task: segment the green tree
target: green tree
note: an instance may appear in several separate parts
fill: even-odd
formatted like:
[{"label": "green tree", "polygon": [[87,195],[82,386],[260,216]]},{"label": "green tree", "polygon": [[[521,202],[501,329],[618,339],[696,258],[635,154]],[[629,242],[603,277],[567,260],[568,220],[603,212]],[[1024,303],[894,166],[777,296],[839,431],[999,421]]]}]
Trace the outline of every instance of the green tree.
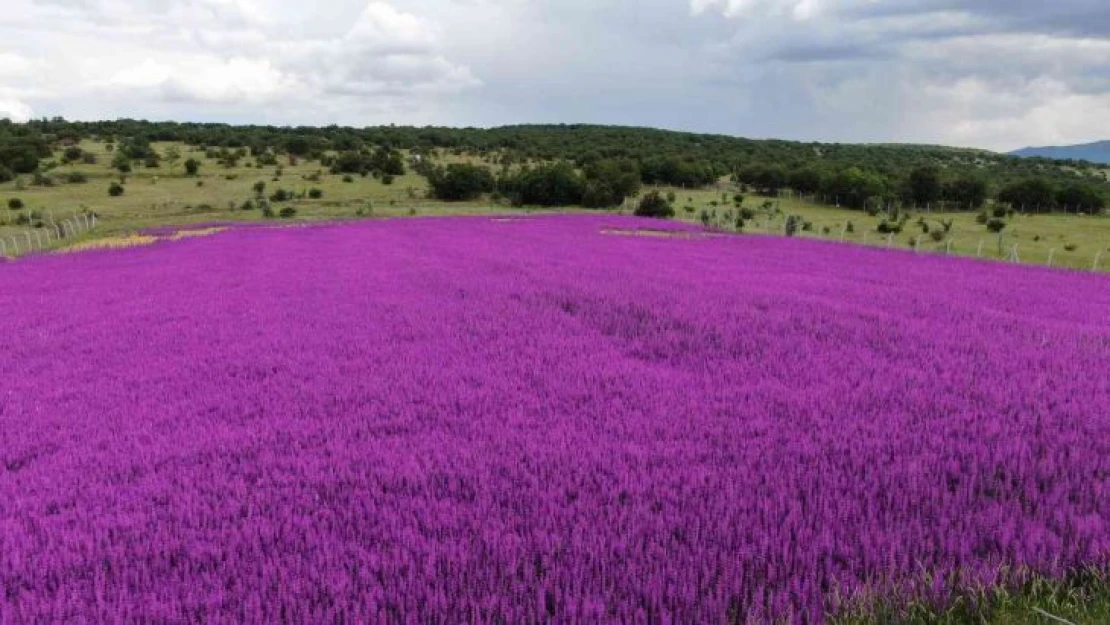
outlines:
[{"label": "green tree", "polygon": [[84,152],[80,147],[74,145],[74,146],[67,147],[63,153],[63,163],[70,164],[79,161],[83,158]]},{"label": "green tree", "polygon": [[198,174],[201,163],[197,159],[193,158],[188,158],[184,164],[187,176],[195,176]]},{"label": "green tree", "polygon": [[1097,212],[1101,211],[1105,206],[1105,198],[1094,189],[1089,186],[1080,184],[1071,184],[1060,190],[1057,195],[1057,203],[1065,208]]},{"label": "green tree", "polygon": [[489,169],[485,167],[476,165],[455,163],[445,167],[437,167],[428,172],[427,176],[433,197],[440,200],[454,202],[475,200],[484,193],[488,193],[494,191],[494,179]]},{"label": "green tree", "polygon": [[581,205],[591,208],[603,208],[619,206],[630,196],[636,195],[641,187],[641,174],[636,164],[628,161],[598,160],[588,167],[585,174],[586,182]]},{"label": "green tree", "polygon": [[954,203],[960,210],[975,210],[983,206],[988,196],[987,184],[983,179],[975,175],[963,175],[945,185],[944,196],[949,202]]},{"label": "green tree", "polygon": [[117,152],[113,158],[112,167],[122,173],[126,174],[132,172],[132,162],[130,158],[127,154],[121,151],[122,152]]},{"label": "green tree", "polygon": [[675,212],[671,204],[657,191],[652,191],[644,196],[640,201],[634,213],[637,216],[655,218],[674,218]]},{"label": "green tree", "polygon": [[999,201],[1010,205],[1014,209],[1031,212],[1047,212],[1056,208],[1057,202],[1057,190],[1053,184],[1041,178],[1031,178],[1009,184],[1000,191],[998,197]]},{"label": "green tree", "polygon": [[546,206],[568,206],[581,204],[585,191],[585,180],[569,163],[559,162],[523,171],[515,177],[506,179],[505,185],[518,204]]},{"label": "green tree", "polygon": [[911,171],[907,183],[907,200],[916,205],[923,206],[935,203],[941,199],[943,189],[939,172],[935,167],[919,167]]}]

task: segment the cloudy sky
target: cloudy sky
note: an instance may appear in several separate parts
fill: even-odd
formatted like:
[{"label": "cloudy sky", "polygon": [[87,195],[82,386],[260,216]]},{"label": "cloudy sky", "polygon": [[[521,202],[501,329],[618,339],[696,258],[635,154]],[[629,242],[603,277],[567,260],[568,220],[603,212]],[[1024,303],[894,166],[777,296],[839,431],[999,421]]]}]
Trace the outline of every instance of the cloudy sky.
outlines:
[{"label": "cloudy sky", "polygon": [[1110,8],[1105,0],[107,0],[1,0],[0,31],[0,117],[64,116],[73,119],[133,118],[280,124],[428,124],[485,126],[532,122],[580,122],[642,125],[747,136],[829,141],[940,143],[1002,149],[1110,138]]}]

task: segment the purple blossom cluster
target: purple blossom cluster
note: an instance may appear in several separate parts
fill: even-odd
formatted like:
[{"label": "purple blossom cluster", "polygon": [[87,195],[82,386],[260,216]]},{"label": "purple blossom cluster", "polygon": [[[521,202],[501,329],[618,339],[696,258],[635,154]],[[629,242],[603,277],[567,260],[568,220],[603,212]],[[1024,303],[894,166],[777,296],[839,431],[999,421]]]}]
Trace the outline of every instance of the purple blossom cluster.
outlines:
[{"label": "purple blossom cluster", "polygon": [[1094,275],[755,236],[635,236],[643,221],[620,217],[548,216],[530,219],[449,218],[377,221],[304,228],[249,228],[149,247],[30,259],[0,266],[3,350],[0,356],[0,622],[122,622],[822,622],[847,601],[875,594],[940,601],[949,591],[1006,581],[1024,573],[1056,576],[1110,559],[1110,280]]}]

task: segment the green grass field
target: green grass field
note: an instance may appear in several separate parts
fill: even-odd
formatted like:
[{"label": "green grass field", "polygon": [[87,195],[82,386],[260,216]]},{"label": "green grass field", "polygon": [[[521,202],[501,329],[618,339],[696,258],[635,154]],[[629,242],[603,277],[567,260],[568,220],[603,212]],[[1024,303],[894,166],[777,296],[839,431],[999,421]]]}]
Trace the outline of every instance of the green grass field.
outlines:
[{"label": "green grass field", "polygon": [[[295,207],[297,220],[442,214],[486,214],[518,211],[506,205],[486,202],[452,204],[426,199],[428,185],[423,177],[410,173],[396,178],[390,186],[372,177],[332,175],[317,162],[302,161],[293,166],[283,157],[278,166],[253,167],[254,158],[246,157],[235,167],[227,169],[195,147],[165,143],[153,145],[163,155],[173,146],[181,155],[180,161],[148,169],[139,165],[126,178],[124,195],[110,198],[107,187],[121,177],[111,166],[112,156],[103,143],[86,141],[80,147],[97,156],[97,164],[60,165],[47,173],[56,183],[52,186],[35,186],[30,175],[0,185],[0,239],[7,239],[7,253],[14,256],[13,235],[21,252],[26,250],[29,225],[17,223],[20,215],[36,214],[49,225],[89,210],[99,216],[95,231],[47,245],[60,248],[93,238],[116,237],[148,227],[231,221],[256,221],[264,219],[259,205],[243,211],[244,202],[255,199],[254,184],[264,182],[267,197],[279,188],[291,192],[296,199],[272,204],[275,211]],[[1099,270],[1110,271],[1110,218],[1072,215],[1017,215],[1000,236],[988,232],[972,213],[916,213],[901,234],[889,238],[874,231],[882,217],[789,198],[768,199],[747,193],[743,206],[758,213],[743,229],[749,233],[783,234],[786,215],[796,215],[811,226],[797,235],[860,244],[914,248],[920,251],[1009,259],[1016,244],[1019,262],[1045,265],[1051,254],[1053,266],[1090,270],[1100,253]],[[659,188],[662,193],[674,193],[677,218],[699,223],[703,210],[715,215],[711,222],[725,230],[735,230],[731,186],[723,183],[716,189]],[[951,229],[938,243],[916,223],[923,218],[932,232],[950,219]],[[475,156],[442,153],[439,162],[480,162]],[[202,162],[198,177],[186,176],[183,162],[190,157]],[[78,171],[88,179],[83,183],[66,183],[69,173]],[[23,210],[7,210],[8,201],[14,197],[23,201]],[[303,197],[310,189],[320,189],[321,199]],[[630,213],[636,202],[630,198],[622,210]],[[45,243],[44,230],[32,243]],[[760,209],[768,202],[774,203],[771,212]]]},{"label": "green grass field", "polygon": [[[889,246],[905,249],[918,249],[923,252],[973,256],[979,255],[988,259],[1007,259],[1016,244],[1019,262],[1046,265],[1051,252],[1053,266],[1090,270],[1097,255],[1101,252],[1099,267],[1100,271],[1110,271],[1110,217],[1073,215],[1014,215],[1001,235],[988,232],[985,226],[976,222],[976,212],[938,213],[915,212],[902,233],[890,237],[875,231],[883,216],[872,217],[865,212],[834,207],[791,198],[768,198],[746,193],[743,207],[756,210],[756,217],[745,225],[744,232],[759,234],[783,234],[787,215],[796,215],[812,225],[809,230],[800,230],[796,236],[878,246]],[[726,189],[704,189],[694,190],[660,187],[659,192],[675,194],[676,217],[699,223],[702,210],[716,211],[717,221],[724,230],[735,230],[733,220],[726,219],[727,214],[737,215],[737,210],[732,203],[733,191]],[[923,218],[931,232],[943,229],[942,223],[951,221],[951,228],[940,242],[934,241],[917,223]],[[770,212],[760,209],[767,201],[775,206]]]}]

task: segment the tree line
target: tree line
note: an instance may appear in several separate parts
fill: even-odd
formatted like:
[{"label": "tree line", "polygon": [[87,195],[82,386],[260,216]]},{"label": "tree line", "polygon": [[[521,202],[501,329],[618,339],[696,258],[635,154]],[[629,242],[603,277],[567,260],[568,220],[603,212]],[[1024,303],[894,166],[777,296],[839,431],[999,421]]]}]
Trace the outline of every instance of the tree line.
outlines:
[{"label": "tree line", "polygon": [[[127,120],[76,123],[56,117],[17,124],[0,119],[0,181],[33,172],[61,146],[91,138],[113,142],[120,167],[135,161],[156,167],[161,156],[148,148],[152,142],[176,141],[202,147],[230,164],[248,154],[259,164],[274,164],[278,155],[317,160],[336,173],[395,177],[404,172],[403,150],[415,155],[436,196],[446,199],[473,194],[475,188],[528,204],[569,203],[602,206],[614,205],[646,184],[697,188],[727,177],[760,193],[773,194],[788,190],[842,206],[864,208],[895,203],[975,210],[990,198],[1029,210],[1097,210],[1105,205],[1110,186],[1101,167],[1085,162],[1019,158],[978,150],[916,145],[859,145],[760,140],[629,127],[582,125],[524,125],[488,129],[389,126],[365,128],[244,126]],[[488,171],[431,169],[428,163],[448,155],[468,155]]]}]

